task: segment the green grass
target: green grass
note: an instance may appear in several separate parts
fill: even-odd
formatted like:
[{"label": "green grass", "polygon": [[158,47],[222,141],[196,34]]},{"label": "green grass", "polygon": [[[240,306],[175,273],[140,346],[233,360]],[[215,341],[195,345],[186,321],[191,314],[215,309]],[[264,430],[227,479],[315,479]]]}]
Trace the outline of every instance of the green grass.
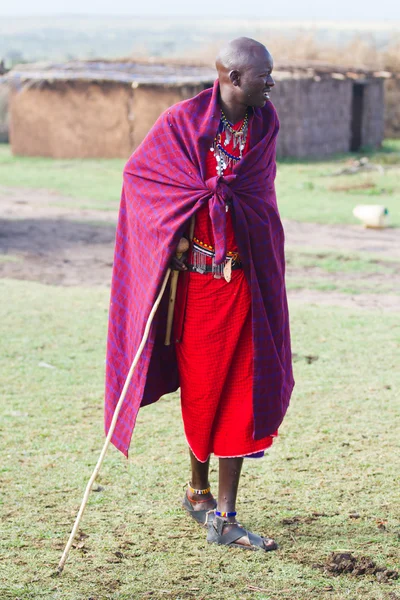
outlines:
[{"label": "green grass", "polygon": [[5,254],[1,254],[0,257],[0,263],[15,262],[19,262],[22,260],[21,257],[13,255]]},{"label": "green grass", "polygon": [[0,181],[3,186],[37,189],[45,189],[57,192],[72,199],[70,205],[74,205],[84,208],[95,208],[105,210],[118,208],[122,179],[122,171],[126,161],[119,159],[55,159],[39,157],[27,157],[13,156],[9,146],[0,144]]},{"label": "green grass", "polygon": [[334,291],[343,294],[351,295],[372,294],[378,294],[382,295],[389,294],[398,296],[400,293],[398,287],[386,285],[382,286],[382,285],[377,286],[376,284],[366,283],[361,280],[350,281],[347,285],[342,282],[336,282],[326,281],[320,278],[300,277],[288,277],[286,285],[288,290],[296,290],[305,289],[326,292],[330,292]]},{"label": "green grass", "polygon": [[368,294],[399,294],[398,277],[400,273],[400,261],[393,259],[380,260],[375,257],[357,253],[351,253],[335,252],[313,248],[291,246],[286,249],[286,262],[287,270],[286,283],[289,290],[307,289],[328,292],[333,291],[351,295]]},{"label": "green grass", "polygon": [[[388,167],[384,174],[376,171],[354,175],[333,176],[334,173],[344,166],[349,159],[355,158],[355,155],[344,155],[324,160],[281,160],[278,165],[277,190],[281,217],[317,223],[358,223],[351,213],[355,205],[364,203],[385,205],[389,211],[391,224],[400,227],[400,140],[386,140],[381,151],[375,152],[365,152],[359,156],[368,155],[371,161]],[[13,157],[8,146],[0,145],[0,181],[3,186],[50,189],[71,197],[70,204],[82,208],[117,209],[119,202],[122,170],[125,161],[118,159],[98,159],[55,160],[47,158]],[[360,185],[370,186],[360,190]]]},{"label": "green grass", "polygon": [[367,257],[358,253],[348,253],[324,251],[317,251],[313,248],[303,249],[291,247],[286,250],[286,263],[292,267],[305,268],[310,268],[317,267],[327,273],[341,273],[354,274],[359,273],[363,274],[384,273],[389,275],[396,272],[400,267],[400,262],[395,260],[385,261],[381,261],[376,258]]},{"label": "green grass", "polygon": [[[286,159],[280,161],[278,168],[277,185],[278,201],[282,217],[308,222],[337,224],[342,223],[349,224],[358,222],[352,215],[353,208],[358,204],[382,204],[389,209],[390,223],[395,226],[400,226],[400,140],[385,140],[381,150],[373,152],[366,151],[357,155],[341,155],[334,158],[315,161]],[[362,172],[354,175],[333,175],[347,165],[348,161],[366,155],[371,162],[387,168],[384,173],[377,171]],[[369,186],[362,190],[361,186]]]},{"label": "green grass", "polygon": [[[93,492],[81,527],[84,534],[71,554],[62,578],[52,578],[103,441],[102,406],[108,289],[55,288],[34,283],[1,280],[0,293],[8,301],[0,303],[0,362],[2,391],[0,468],[2,513],[0,544],[0,600],[73,600],[194,599],[309,600],[346,599],[391,600],[400,594],[398,583],[378,583],[373,577],[331,576],[318,567],[333,550],[346,549],[358,556],[369,555],[379,564],[398,569],[400,556],[400,512],[398,498],[398,467],[400,408],[396,395],[400,385],[398,316],[379,312],[354,312],[339,308],[293,305],[291,313],[296,388],[291,407],[273,447],[264,459],[245,462],[238,509],[241,521],[256,531],[270,534],[280,542],[280,551],[268,555],[207,546],[204,533],[181,510],[182,487],[190,472],[177,395],[172,395],[140,413],[128,462],[113,447],[107,456],[99,480],[101,491]],[[211,482],[215,489],[217,476],[215,459],[212,463]],[[356,511],[357,520],[348,516]],[[309,364],[309,356],[318,357]]]}]

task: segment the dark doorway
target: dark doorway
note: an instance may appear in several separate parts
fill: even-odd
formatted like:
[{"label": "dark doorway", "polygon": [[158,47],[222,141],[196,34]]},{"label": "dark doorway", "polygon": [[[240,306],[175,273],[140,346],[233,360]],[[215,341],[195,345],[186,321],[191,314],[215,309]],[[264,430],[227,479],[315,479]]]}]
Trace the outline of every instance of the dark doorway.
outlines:
[{"label": "dark doorway", "polygon": [[354,152],[359,150],[361,148],[362,140],[362,122],[363,112],[364,90],[364,85],[359,83],[353,83],[352,106],[351,135],[350,150]]}]

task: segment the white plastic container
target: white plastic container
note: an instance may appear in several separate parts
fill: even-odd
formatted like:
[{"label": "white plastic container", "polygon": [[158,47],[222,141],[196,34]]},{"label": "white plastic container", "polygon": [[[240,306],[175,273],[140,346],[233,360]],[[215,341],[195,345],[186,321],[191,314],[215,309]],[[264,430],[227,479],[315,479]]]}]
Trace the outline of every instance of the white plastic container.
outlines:
[{"label": "white plastic container", "polygon": [[361,221],[365,227],[370,228],[384,228],[388,226],[389,219],[388,216],[388,210],[385,206],[381,205],[357,205],[353,210],[353,215]]}]

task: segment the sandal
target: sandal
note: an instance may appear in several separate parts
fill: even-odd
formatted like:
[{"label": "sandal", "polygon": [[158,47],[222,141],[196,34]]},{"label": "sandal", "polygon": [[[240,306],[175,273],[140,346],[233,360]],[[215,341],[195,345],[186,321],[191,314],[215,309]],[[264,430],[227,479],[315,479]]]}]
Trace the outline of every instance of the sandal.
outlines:
[{"label": "sandal", "polygon": [[[232,546],[247,550],[258,550],[271,551],[279,549],[277,543],[271,538],[263,538],[245,529],[239,523],[229,523],[223,518],[216,516],[212,519],[209,519],[207,525],[208,529],[207,542],[212,543],[216,543],[222,545]],[[248,537],[250,544],[249,546],[237,543],[236,540],[246,536]],[[224,527],[229,524],[233,527],[228,532],[223,533]]]},{"label": "sandal", "polygon": [[[209,497],[207,500],[200,500],[192,501],[189,497],[186,491],[182,504],[185,509],[195,521],[204,527],[207,527],[209,523],[214,517],[214,510],[217,505],[216,499],[212,498],[213,502],[213,508],[210,508],[202,510],[194,510],[193,504],[205,502],[209,502],[210,501]],[[188,484],[190,488],[198,493],[207,493],[211,490],[208,487],[207,490],[195,490]]]}]

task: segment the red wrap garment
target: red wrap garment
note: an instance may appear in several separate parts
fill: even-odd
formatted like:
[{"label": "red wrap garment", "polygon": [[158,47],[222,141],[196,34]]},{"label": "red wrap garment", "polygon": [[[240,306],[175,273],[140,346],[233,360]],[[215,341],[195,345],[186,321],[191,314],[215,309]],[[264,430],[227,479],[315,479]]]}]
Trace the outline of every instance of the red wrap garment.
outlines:
[{"label": "red wrap garment", "polygon": [[[212,452],[216,457],[235,457],[256,454],[270,447],[277,433],[258,440],[253,439],[254,426],[252,397],[253,367],[253,353],[250,291],[243,269],[232,270],[232,277],[229,283],[223,278],[215,279],[212,273],[203,274],[192,272],[181,273],[176,307],[175,324],[176,353],[180,379],[182,415],[186,437],[191,450],[199,461],[205,462]],[[196,214],[194,237],[201,242],[215,248],[214,239],[208,205],[204,205]],[[238,253],[230,209],[227,214],[226,232],[227,252]],[[213,151],[207,153],[206,177],[210,178],[216,175],[216,159]],[[224,146],[228,152],[237,155],[232,139],[229,144]],[[193,264],[192,251],[189,251],[189,263]],[[224,170],[227,176],[232,170],[229,166]],[[240,130],[242,120],[233,127]],[[248,150],[249,144],[247,139],[243,154]],[[211,259],[207,258],[207,264],[211,264]],[[221,136],[224,143],[225,132]]]}]

